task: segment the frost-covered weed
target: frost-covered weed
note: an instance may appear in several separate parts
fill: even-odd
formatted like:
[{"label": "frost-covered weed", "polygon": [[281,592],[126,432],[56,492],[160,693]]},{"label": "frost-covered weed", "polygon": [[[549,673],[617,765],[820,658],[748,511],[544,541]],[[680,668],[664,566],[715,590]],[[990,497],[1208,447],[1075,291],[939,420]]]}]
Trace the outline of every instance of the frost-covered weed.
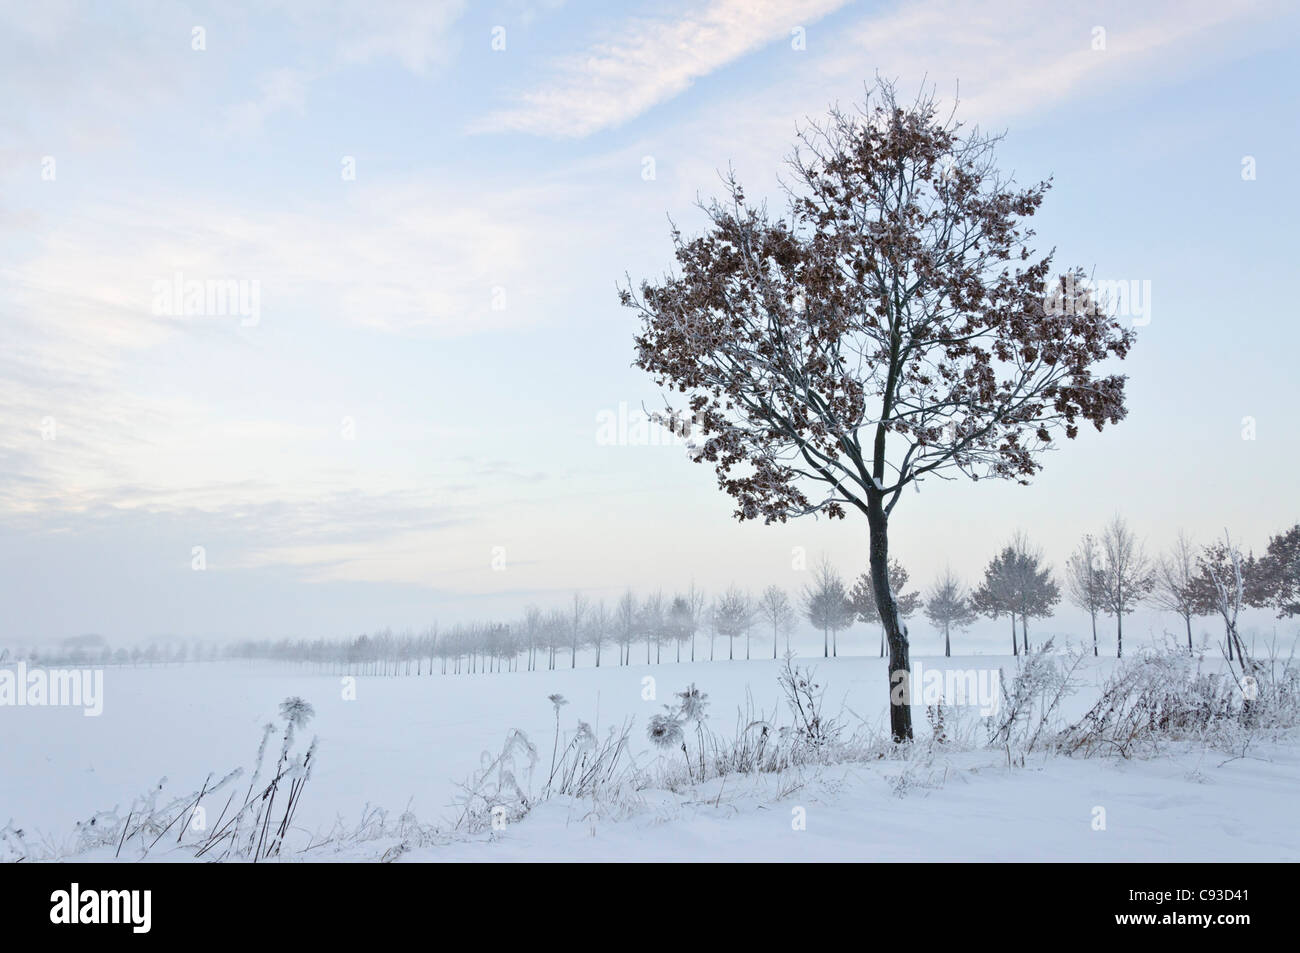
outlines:
[{"label": "frost-covered weed", "polygon": [[1066,724],[1059,716],[1060,701],[1077,690],[1075,672],[1082,658],[1075,652],[1051,658],[1045,648],[1024,658],[1008,689],[1004,681],[1002,714],[991,727],[989,742],[1006,750],[1009,760],[1042,749],[1073,756],[1115,755],[1125,758],[1156,755],[1167,742],[1191,742],[1242,756],[1253,742],[1279,740],[1300,725],[1300,669],[1293,656],[1282,660],[1274,650],[1265,661],[1241,654],[1222,671],[1207,671],[1203,657],[1192,658],[1179,649],[1146,652],[1119,662],[1102,685],[1097,699],[1082,716]]},{"label": "frost-covered weed", "polygon": [[[494,809],[507,821],[514,821],[526,816],[535,799],[529,792],[533,772],[539,759],[537,749],[522,731],[514,730],[508,736],[495,757],[484,751],[480,768],[461,786],[462,794],[455,800],[459,814],[454,827],[472,833],[491,827]],[[521,768],[524,773],[521,785]]]},{"label": "frost-covered weed", "polygon": [[[264,730],[253,774],[241,804],[228,814],[234,804],[233,793],[198,849],[195,856],[221,860],[230,859],[258,861],[280,856],[315,763],[317,741],[314,736],[304,751],[297,751],[296,732],[306,726],[314,715],[313,707],[300,697],[290,697],[280,704],[280,725],[268,724]],[[280,750],[269,780],[264,786],[258,787],[267,740],[277,731],[281,732]]]},{"label": "frost-covered weed", "polygon": [[[316,744],[314,737],[303,752],[296,749],[296,732],[307,725],[314,713],[310,705],[297,697],[286,699],[280,707],[280,725],[271,722],[264,728],[249,783],[236,808],[236,784],[246,772],[238,767],[214,781],[210,774],[199,788],[182,796],[166,797],[167,777],[134,800],[124,814],[119,806],[99,812],[76,825],[72,842],[59,848],[48,844],[34,852],[22,831],[10,826],[0,831],[0,859],[24,849],[30,859],[49,859],[112,849],[114,858],[137,860],[156,855],[160,851],[179,851],[198,858],[259,860],[279,856],[315,762]],[[278,730],[282,732],[280,751],[269,780],[259,787],[269,738]],[[208,809],[223,803],[219,796],[231,789],[215,821],[208,823]]]}]

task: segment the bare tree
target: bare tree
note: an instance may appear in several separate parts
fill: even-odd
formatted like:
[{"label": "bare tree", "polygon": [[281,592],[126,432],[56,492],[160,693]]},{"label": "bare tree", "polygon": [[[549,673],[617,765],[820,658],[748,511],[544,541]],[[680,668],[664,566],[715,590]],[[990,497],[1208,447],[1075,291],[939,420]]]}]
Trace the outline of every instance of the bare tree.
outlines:
[{"label": "bare tree", "polygon": [[791,611],[781,624],[781,633],[784,637],[785,651],[788,655],[791,651],[790,638],[797,627],[798,621],[798,615],[792,605]]},{"label": "bare tree", "polygon": [[[536,652],[540,642],[540,635],[542,627],[542,615],[540,609],[534,606],[529,606],[525,612],[525,641],[527,648],[527,671],[535,671],[536,663]],[[443,667],[445,672],[446,655],[444,655]]]},{"label": "bare tree", "polygon": [[747,593],[732,585],[717,601],[714,611],[714,623],[718,633],[729,639],[729,660],[734,660],[734,639],[748,630],[752,623],[754,611],[754,607]]},{"label": "bare tree", "polygon": [[666,623],[666,611],[665,600],[662,592],[656,592],[643,600],[640,612],[639,627],[646,640],[646,654],[647,664],[651,664],[651,649],[655,651],[655,662],[659,662],[659,650],[665,633]]},{"label": "bare tree", "polygon": [[927,93],[903,106],[888,83],[879,82],[856,113],[834,110],[826,122],[805,127],[791,158],[788,213],[778,219],[748,201],[734,174],[727,179],[727,196],[704,207],[710,223],[706,234],[689,242],[673,229],[680,274],[620,290],[621,301],[641,316],[635,363],[685,403],[656,418],[689,439],[693,459],[713,465],[720,488],[736,498],[735,517],[769,522],[818,513],[841,519],[852,508],[866,518],[873,593],[888,637],[891,735],[900,740],[912,739],[911,708],[894,687],[910,669],[908,640],[889,582],[889,518],[907,486],[934,474],[1029,481],[1057,431],[1072,439],[1082,423],[1100,428],[1125,417],[1123,376],[1093,376],[1098,363],[1127,354],[1134,336],[1094,301],[1082,271],[1053,280],[1051,254],[1040,257],[1026,245],[1033,233],[1023,223],[1037,211],[1049,184],[1018,189],[994,167],[995,137],[964,129]]},{"label": "bare tree", "polygon": [[571,668],[576,668],[576,654],[585,629],[585,624],[590,608],[590,601],[583,595],[575,592],[569,615],[569,621],[571,641]]},{"label": "bare tree", "polygon": [[694,636],[698,626],[698,606],[696,601],[699,597],[693,587],[688,593],[675,596],[669,609],[667,621],[672,639],[676,646],[676,661],[681,662],[681,646],[688,641],[691,645],[691,654],[693,659]]},{"label": "bare tree", "polygon": [[764,589],[759,601],[759,610],[765,621],[771,624],[773,632],[773,658],[777,659],[779,633],[783,630],[788,630],[793,619],[794,612],[786,591],[774,585]]},{"label": "bare tree", "polygon": [[848,627],[855,618],[855,610],[842,579],[828,559],[823,557],[817,566],[813,583],[805,588],[803,598],[805,615],[813,626],[824,631],[824,658],[832,655],[831,634]]},{"label": "bare tree", "polygon": [[1115,616],[1117,623],[1117,657],[1122,658],[1122,623],[1124,615],[1132,612],[1150,593],[1155,582],[1151,565],[1142,545],[1121,517],[1117,513],[1103,531],[1101,542],[1103,561],[1103,608],[1106,613]]},{"label": "bare tree", "polygon": [[715,661],[715,645],[718,632],[717,626],[718,612],[721,599],[719,597],[714,599],[712,604],[709,609],[705,614],[709,632],[709,657],[710,661]]},{"label": "bare tree", "polygon": [[602,598],[596,604],[589,617],[587,643],[596,649],[595,667],[601,667],[602,648],[610,629],[611,619],[605,602]]},{"label": "bare tree", "polygon": [[1091,622],[1094,653],[1095,657],[1099,655],[1097,627],[1097,617],[1104,607],[1104,575],[1102,567],[1102,557],[1096,539],[1088,533],[1066,563],[1066,587],[1071,602],[1089,614]]},{"label": "bare tree", "polygon": [[951,657],[950,630],[954,628],[966,628],[978,617],[962,585],[950,568],[946,568],[943,574],[936,582],[925,603],[925,613],[930,622],[943,632],[945,645],[945,657]]},{"label": "bare tree", "polygon": [[1170,552],[1159,558],[1154,568],[1151,601],[1158,607],[1177,614],[1185,621],[1188,654],[1194,654],[1191,619],[1199,614],[1196,590],[1196,578],[1199,570],[1197,550],[1188,536],[1181,529]]},{"label": "bare tree", "polygon": [[637,635],[640,616],[640,610],[634,593],[629,589],[623,595],[616,606],[614,619],[615,637],[620,649],[620,665],[630,664],[630,652]]},{"label": "bare tree", "polygon": [[690,660],[695,662],[695,636],[704,620],[705,615],[706,599],[705,595],[693,582],[685,596],[690,612],[692,622],[690,640]]},{"label": "bare tree", "polygon": [[[567,614],[559,610],[552,610],[544,619],[542,630],[544,644],[548,652],[548,669],[552,670],[556,668],[557,655],[569,642],[570,623]],[[478,641],[474,640],[470,644],[475,647]]]}]

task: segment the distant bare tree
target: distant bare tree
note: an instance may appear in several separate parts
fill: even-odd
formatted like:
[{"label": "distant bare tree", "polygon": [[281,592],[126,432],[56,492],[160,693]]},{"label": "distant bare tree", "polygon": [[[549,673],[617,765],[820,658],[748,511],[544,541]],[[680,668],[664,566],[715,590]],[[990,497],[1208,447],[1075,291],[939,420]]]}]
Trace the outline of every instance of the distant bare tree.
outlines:
[{"label": "distant bare tree", "polygon": [[1154,569],[1154,584],[1151,595],[1151,602],[1160,608],[1176,613],[1185,621],[1189,655],[1194,653],[1191,619],[1199,614],[1196,587],[1196,578],[1199,570],[1197,549],[1181,529],[1171,550],[1158,559]]},{"label": "distant bare tree", "polygon": [[573,597],[569,615],[571,658],[571,668],[576,668],[576,654],[585,630],[585,624],[591,607],[588,598],[576,592]]},{"label": "distant bare tree", "polygon": [[734,639],[748,630],[752,624],[755,608],[748,594],[732,585],[716,602],[714,612],[714,623],[719,634],[729,639],[729,660],[734,660]]},{"label": "distant bare tree", "polygon": [[715,648],[716,638],[718,634],[717,622],[720,597],[716,597],[708,609],[705,613],[705,622],[708,628],[709,634],[709,661],[715,661]]},{"label": "distant bare tree", "polygon": [[1103,560],[1103,609],[1107,614],[1115,616],[1117,623],[1117,657],[1122,658],[1122,623],[1124,615],[1132,612],[1150,593],[1155,582],[1152,567],[1141,543],[1129,528],[1123,518],[1117,514],[1106,527],[1102,535],[1101,544]]},{"label": "distant bare tree", "polygon": [[925,613],[930,622],[943,632],[945,645],[945,657],[951,657],[950,632],[952,628],[964,628],[974,622],[977,616],[962,585],[950,568],[946,568],[943,574],[936,582],[925,603]]},{"label": "distant bare tree", "polygon": [[[543,639],[548,652],[548,669],[552,670],[556,668],[557,655],[569,642],[570,621],[568,616],[565,612],[558,610],[552,610],[544,619],[542,630]],[[472,640],[471,645],[476,646],[478,641]]]},{"label": "distant bare tree", "polygon": [[1069,597],[1072,603],[1089,614],[1092,629],[1094,656],[1099,656],[1097,625],[1097,615],[1104,610],[1104,591],[1105,585],[1101,553],[1095,538],[1090,534],[1084,536],[1079,546],[1066,563],[1066,584]]},{"label": "distant bare tree", "polygon": [[602,599],[597,602],[588,619],[588,632],[587,643],[596,649],[595,667],[599,668],[601,664],[602,648],[610,630],[611,620],[605,601]]},{"label": "distant bare tree", "polygon": [[838,631],[845,629],[854,621],[856,612],[842,579],[829,560],[823,556],[817,567],[813,583],[805,589],[803,597],[805,613],[811,624],[824,632],[824,657],[837,654],[836,638]]},{"label": "distant bare tree", "polygon": [[681,645],[690,642],[692,661],[694,656],[694,638],[699,622],[699,604],[703,597],[693,587],[685,594],[676,595],[671,603],[668,614],[668,623],[671,637],[676,646],[676,661],[681,662]]},{"label": "distant bare tree", "polygon": [[641,606],[639,621],[639,627],[646,640],[646,654],[647,664],[651,663],[652,647],[655,653],[654,661],[659,662],[659,648],[665,635],[667,607],[662,592],[657,591],[644,599]]},{"label": "distant bare tree", "polygon": [[[527,660],[526,669],[532,672],[536,667],[536,655],[537,649],[540,644],[540,634],[542,626],[542,615],[540,609],[535,606],[531,606],[526,609],[524,622],[525,632],[524,638],[527,651]],[[443,657],[443,666],[444,674],[446,669],[447,654],[444,650]]]},{"label": "distant bare tree", "polygon": [[620,650],[620,665],[630,664],[631,647],[637,636],[640,616],[640,609],[635,594],[629,589],[623,594],[616,606],[614,616],[615,638]]},{"label": "distant bare tree", "polygon": [[781,631],[788,631],[794,618],[794,612],[786,591],[774,585],[764,589],[759,601],[759,609],[764,620],[772,625],[773,635],[773,659],[777,658],[778,648],[778,638]]},{"label": "distant bare tree", "polygon": [[685,596],[690,612],[691,621],[690,650],[690,660],[695,662],[695,636],[705,619],[707,599],[704,593],[692,582]]}]

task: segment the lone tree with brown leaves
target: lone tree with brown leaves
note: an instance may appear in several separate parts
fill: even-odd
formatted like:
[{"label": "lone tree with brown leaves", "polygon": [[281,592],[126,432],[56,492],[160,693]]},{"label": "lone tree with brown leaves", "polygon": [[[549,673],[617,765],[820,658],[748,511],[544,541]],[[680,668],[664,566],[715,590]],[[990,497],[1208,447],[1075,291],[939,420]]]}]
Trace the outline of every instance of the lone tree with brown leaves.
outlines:
[{"label": "lone tree with brown leaves", "polygon": [[[941,110],[930,93],[901,106],[890,83],[877,82],[856,112],[833,110],[826,121],[801,129],[791,160],[784,216],[750,204],[734,174],[727,176],[725,197],[701,204],[710,224],[704,234],[689,240],[672,229],[678,273],[620,290],[621,301],[641,317],[635,364],[685,402],[675,407],[669,397],[657,420],[689,439],[693,459],[713,465],[720,487],[736,499],[736,518],[781,521],[814,513],[842,519],[853,508],[867,519],[873,594],[888,637],[890,689],[910,677],[908,642],[889,583],[889,519],[905,488],[930,476],[1011,479],[1027,483],[1058,429],[1073,439],[1082,423],[1116,423],[1125,416],[1123,375],[1094,376],[1095,364],[1127,353],[1134,337],[1094,299],[1081,270],[1051,278],[1052,256],[1033,253],[1025,221],[1036,212],[1049,186],[1045,181],[1021,190],[995,169],[993,152],[1000,137],[968,130]],[[891,705],[891,731],[897,740],[912,739],[911,710],[903,700]]]}]

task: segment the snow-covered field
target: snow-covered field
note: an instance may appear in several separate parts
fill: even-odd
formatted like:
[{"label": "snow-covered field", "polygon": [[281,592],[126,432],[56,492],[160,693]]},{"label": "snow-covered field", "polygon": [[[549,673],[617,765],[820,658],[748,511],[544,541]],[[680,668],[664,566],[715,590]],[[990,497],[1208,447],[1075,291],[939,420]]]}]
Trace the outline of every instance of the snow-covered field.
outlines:
[{"label": "snow-covered field", "polygon": [[[931,756],[803,769],[779,775],[730,776],[678,791],[645,790],[601,806],[567,798],[552,799],[501,831],[454,836],[404,852],[402,860],[679,859],[1300,860],[1300,826],[1295,823],[1295,795],[1300,789],[1300,748],[1292,744],[1250,749],[1248,757],[1176,744],[1152,759],[1031,757],[1011,767],[1003,751],[939,748]],[[534,788],[544,781],[556,719],[549,695],[562,694],[561,730],[587,720],[599,735],[631,716],[633,749],[642,766],[659,757],[645,737],[646,721],[691,682],[709,695],[710,726],[721,735],[733,735],[737,709],[748,705],[785,719],[775,662],[771,659],[451,676],[357,677],[352,701],[338,676],[262,664],[234,663],[105,669],[103,714],[87,718],[75,707],[0,708],[0,816],[56,848],[70,843],[75,823],[116,805],[124,815],[134,799],[166,776],[166,792],[178,796],[253,760],[262,729],[287,696],[302,696],[316,711],[305,733],[319,736],[318,759],[294,824],[309,832],[356,826],[368,804],[398,815],[408,807],[424,824],[445,827],[458,786],[516,727],[527,733],[542,755]],[[884,727],[886,708],[884,662],[873,658],[808,659],[825,690],[826,709],[849,723]],[[309,853],[318,859],[377,858],[396,841],[381,839]],[[1069,712],[1080,712],[1113,659],[1087,663],[1083,690],[1069,702]],[[1016,669],[1013,659],[983,656],[948,660],[952,667]],[[923,709],[917,709],[918,728],[927,733]],[[920,658],[922,665],[939,667],[945,660]]]}]

